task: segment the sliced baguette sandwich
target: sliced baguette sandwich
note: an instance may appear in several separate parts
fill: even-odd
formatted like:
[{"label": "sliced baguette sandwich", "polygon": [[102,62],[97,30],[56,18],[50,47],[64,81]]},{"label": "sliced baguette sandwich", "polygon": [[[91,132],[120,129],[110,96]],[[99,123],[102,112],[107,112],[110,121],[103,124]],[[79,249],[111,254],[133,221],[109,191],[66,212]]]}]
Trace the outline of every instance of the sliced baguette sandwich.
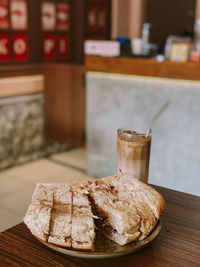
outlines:
[{"label": "sliced baguette sandwich", "polygon": [[150,186],[139,181],[129,174],[119,174],[95,180],[92,182],[87,180],[85,183],[67,184],[37,184],[32,198],[32,202],[24,218],[24,222],[35,236],[43,240],[57,245],[78,250],[94,251],[95,239],[95,227],[100,231],[108,238],[123,246],[137,239],[143,239],[148,236],[155,226],[164,209],[165,204],[161,195],[154,189]]}]

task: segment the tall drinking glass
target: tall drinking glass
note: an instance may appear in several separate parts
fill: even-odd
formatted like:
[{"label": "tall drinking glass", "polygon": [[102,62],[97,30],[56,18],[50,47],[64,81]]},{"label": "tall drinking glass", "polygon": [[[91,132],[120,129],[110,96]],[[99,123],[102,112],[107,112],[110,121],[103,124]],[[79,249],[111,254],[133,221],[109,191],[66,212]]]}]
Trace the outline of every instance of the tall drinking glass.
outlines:
[{"label": "tall drinking glass", "polygon": [[134,177],[141,181],[145,183],[148,183],[149,164],[150,157],[151,139],[151,135],[145,136],[145,134],[137,133],[135,131],[120,129],[118,129],[117,134],[117,143],[118,165],[118,173],[128,173],[133,174]]}]

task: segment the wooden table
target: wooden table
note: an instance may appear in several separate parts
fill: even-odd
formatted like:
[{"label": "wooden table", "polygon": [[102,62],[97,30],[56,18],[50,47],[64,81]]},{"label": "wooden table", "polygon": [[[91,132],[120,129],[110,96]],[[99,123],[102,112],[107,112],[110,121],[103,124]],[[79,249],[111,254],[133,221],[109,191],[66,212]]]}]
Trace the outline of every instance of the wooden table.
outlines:
[{"label": "wooden table", "polygon": [[71,266],[93,266],[97,267],[108,266],[119,267],[128,266],[179,266],[183,267],[200,266],[200,199],[199,197],[159,187],[154,187],[164,196],[166,203],[166,208],[161,218],[162,228],[158,237],[147,247],[141,250],[128,255],[109,259],[97,260],[82,259],[68,256],[55,252],[41,244],[28,230],[24,223],[21,223],[1,233],[0,234],[0,266]]}]

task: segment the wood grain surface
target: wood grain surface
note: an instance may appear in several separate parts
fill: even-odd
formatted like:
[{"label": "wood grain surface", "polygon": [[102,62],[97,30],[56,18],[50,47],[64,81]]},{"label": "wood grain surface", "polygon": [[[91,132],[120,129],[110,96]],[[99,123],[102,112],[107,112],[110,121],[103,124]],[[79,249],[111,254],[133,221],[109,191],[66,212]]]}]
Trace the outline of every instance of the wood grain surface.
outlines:
[{"label": "wood grain surface", "polygon": [[60,254],[42,245],[29,231],[23,222],[1,233],[0,234],[0,266],[68,266],[72,267],[79,266],[93,266],[97,267],[108,266],[121,266],[119,267],[128,266],[179,266],[184,267],[199,266],[200,262],[200,199],[199,197],[155,186],[155,187],[163,196],[166,202],[166,207],[161,219],[162,227],[160,234],[151,244],[141,250],[128,255],[104,260],[106,259],[97,260],[81,259]]},{"label": "wood grain surface", "polygon": [[118,57],[114,58],[93,56],[85,56],[85,66],[87,71],[94,71],[111,73],[124,74],[138,75],[155,77],[166,78],[180,79],[193,80],[200,80],[200,64],[191,63],[187,62],[173,62],[167,61],[159,62],[155,60],[151,59],[142,58],[124,57]]},{"label": "wood grain surface", "polygon": [[49,64],[43,64],[42,68],[45,79],[45,134],[48,139],[68,145],[78,147],[83,147],[85,143],[84,135],[85,131],[85,89],[83,85],[84,66],[75,64],[47,63]]}]

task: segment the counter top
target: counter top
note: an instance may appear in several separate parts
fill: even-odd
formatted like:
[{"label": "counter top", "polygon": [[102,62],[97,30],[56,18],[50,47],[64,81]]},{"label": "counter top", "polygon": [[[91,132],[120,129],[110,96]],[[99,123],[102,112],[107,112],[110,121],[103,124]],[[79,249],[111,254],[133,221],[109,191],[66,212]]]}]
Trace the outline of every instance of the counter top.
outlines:
[{"label": "counter top", "polygon": [[87,71],[95,71],[102,72],[123,74],[138,75],[155,77],[166,78],[178,79],[195,80],[200,81],[200,62],[199,64],[187,62],[173,62],[167,61],[159,62],[155,60],[151,59],[144,58],[122,57],[117,57],[113,58],[96,56],[85,56],[85,66]]},{"label": "counter top", "polygon": [[154,241],[145,248],[125,256],[108,259],[100,259],[96,260],[90,259],[81,259],[64,255],[54,251],[40,243],[30,232],[23,222],[1,233],[0,234],[0,266],[75,266],[94,266],[98,267],[107,266],[147,266],[198,266],[200,261],[200,245],[199,241],[200,231],[199,225],[200,219],[200,199],[199,197],[160,187],[154,186],[163,196],[166,203],[166,207],[164,213],[161,218],[161,222],[162,228],[160,233]]}]

